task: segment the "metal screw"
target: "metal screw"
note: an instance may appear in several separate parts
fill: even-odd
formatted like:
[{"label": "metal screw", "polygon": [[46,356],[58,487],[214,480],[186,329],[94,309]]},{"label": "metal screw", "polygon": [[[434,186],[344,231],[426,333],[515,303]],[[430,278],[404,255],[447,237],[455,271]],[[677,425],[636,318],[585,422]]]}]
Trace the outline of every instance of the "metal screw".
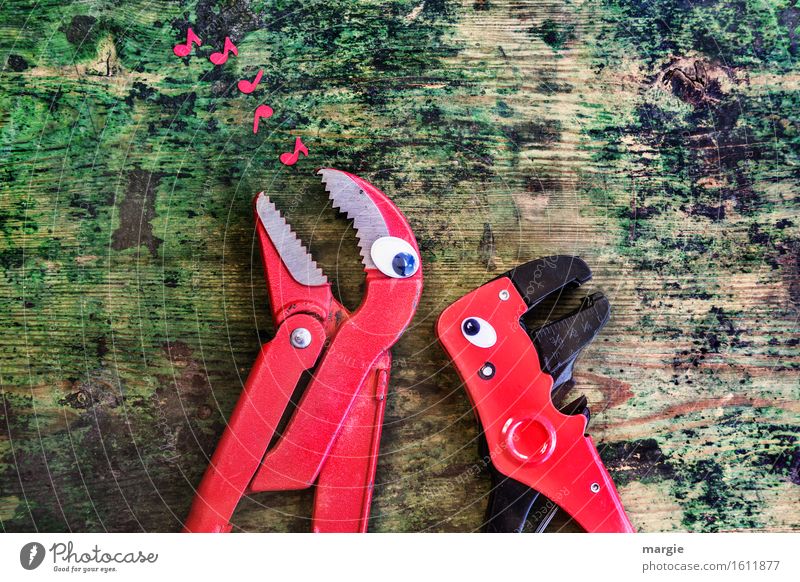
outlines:
[{"label": "metal screw", "polygon": [[598,493],[600,490],[600,485],[597,483],[592,483],[591,487],[590,488],[593,493]]},{"label": "metal screw", "polygon": [[510,295],[508,291],[504,289],[499,292],[499,297],[501,301],[506,301],[509,299]]},{"label": "metal screw", "polygon": [[297,348],[302,349],[306,348],[311,344],[312,340],[312,336],[309,330],[305,328],[297,328],[291,332],[290,339],[292,345]]}]

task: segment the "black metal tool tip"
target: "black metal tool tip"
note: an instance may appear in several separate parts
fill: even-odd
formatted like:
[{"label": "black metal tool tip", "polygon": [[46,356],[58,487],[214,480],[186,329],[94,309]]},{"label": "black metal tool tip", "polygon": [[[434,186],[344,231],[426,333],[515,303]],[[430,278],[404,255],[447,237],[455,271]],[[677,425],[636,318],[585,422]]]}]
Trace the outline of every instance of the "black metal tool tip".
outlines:
[{"label": "black metal tool tip", "polygon": [[572,368],[581,351],[592,341],[609,320],[611,308],[607,298],[599,291],[586,297],[577,308],[564,317],[529,333],[539,354],[542,369],[553,377],[555,387],[572,378]]},{"label": "black metal tool tip", "polygon": [[555,255],[537,259],[518,266],[501,276],[511,279],[528,307],[529,311],[544,299],[567,287],[578,286],[591,279],[592,275],[591,270],[585,262],[578,257],[566,255]]}]

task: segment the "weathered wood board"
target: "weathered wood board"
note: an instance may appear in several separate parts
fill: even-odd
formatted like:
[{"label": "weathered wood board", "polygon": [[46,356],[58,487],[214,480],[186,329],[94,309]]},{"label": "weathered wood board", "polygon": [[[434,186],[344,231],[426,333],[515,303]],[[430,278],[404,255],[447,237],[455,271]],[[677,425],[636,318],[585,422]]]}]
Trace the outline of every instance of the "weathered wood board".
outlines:
[{"label": "weathered wood board", "polygon": [[[800,6],[790,0],[653,0],[317,1],[62,2],[9,0],[0,4],[0,341],[0,522],[4,531],[177,531],[259,346],[272,331],[249,201],[257,191],[268,190],[337,285],[336,292],[348,306],[358,305],[362,280],[352,229],[327,206],[313,168],[327,165],[359,173],[387,192],[413,223],[423,255],[427,289],[412,327],[396,346],[371,531],[471,531],[480,528],[489,480],[476,455],[476,429],[467,399],[433,334],[434,319],[447,303],[518,262],[546,254],[575,253],[587,259],[614,309],[612,321],[578,364],[577,387],[591,398],[592,430],[636,527],[643,531],[797,530],[800,526],[799,377],[800,195]],[[250,531],[307,531],[311,491],[253,495],[235,515],[236,527]],[[205,43],[186,60],[171,54],[190,22]],[[217,68],[206,58],[228,34],[238,43],[240,56]],[[276,156],[289,148],[300,135],[312,153],[293,168],[281,167]],[[266,73],[258,94],[240,95],[235,82],[262,67]],[[271,104],[276,114],[253,136],[252,111],[260,101]]]}]

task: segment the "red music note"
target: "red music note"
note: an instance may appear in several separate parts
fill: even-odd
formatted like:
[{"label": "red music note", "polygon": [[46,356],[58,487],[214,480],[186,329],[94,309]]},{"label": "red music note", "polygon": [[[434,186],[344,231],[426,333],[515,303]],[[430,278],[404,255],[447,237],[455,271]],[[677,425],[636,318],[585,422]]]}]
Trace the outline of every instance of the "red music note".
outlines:
[{"label": "red music note", "polygon": [[267,119],[273,115],[273,109],[267,105],[262,104],[257,107],[254,114],[253,128],[253,132],[255,135],[258,131],[259,123],[260,118]]},{"label": "red music note", "polygon": [[254,80],[251,82],[245,79],[239,81],[237,86],[242,93],[249,94],[253,92],[259,84],[263,74],[263,70],[259,70]]},{"label": "red music note", "polygon": [[192,42],[200,46],[202,45],[202,40],[193,32],[192,28],[188,28],[186,40],[186,44],[176,44],[173,48],[174,54],[179,57],[186,57],[191,53],[192,47]]},{"label": "red music note", "polygon": [[302,153],[306,156],[308,156],[308,151],[307,147],[303,144],[300,137],[296,137],[294,153],[287,152],[280,155],[280,162],[285,165],[289,166],[294,165],[298,161],[300,153]]},{"label": "red music note", "polygon": [[223,52],[215,52],[211,54],[209,58],[211,62],[215,65],[221,65],[225,63],[228,59],[229,53],[232,52],[236,56],[238,56],[238,50],[229,37],[225,36]]}]

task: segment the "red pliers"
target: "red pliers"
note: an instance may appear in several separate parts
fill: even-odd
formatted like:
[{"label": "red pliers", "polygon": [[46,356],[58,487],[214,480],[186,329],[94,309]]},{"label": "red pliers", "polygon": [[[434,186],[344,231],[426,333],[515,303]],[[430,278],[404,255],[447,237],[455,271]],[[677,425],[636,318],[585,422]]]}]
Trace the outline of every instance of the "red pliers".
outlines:
[{"label": "red pliers", "polygon": [[[437,335],[463,381],[481,426],[480,451],[491,472],[493,488],[490,494],[484,530],[490,532],[524,531],[532,513],[534,531],[542,531],[560,506],[588,532],[634,532],[612,480],[591,438],[585,434],[590,413],[584,395],[565,405],[555,406],[570,389],[575,360],[610,318],[610,302],[599,292],[586,296],[578,308],[540,327],[534,326],[537,309],[544,299],[556,297],[555,308],[561,303],[562,290],[581,285],[591,278],[590,268],[578,257],[559,255],[527,262],[474,290],[447,307],[437,321]],[[533,512],[534,503],[543,501],[539,493],[551,500]]]},{"label": "red pliers", "polygon": [[[311,529],[316,532],[364,532],[367,528],[391,363],[391,348],[404,332],[415,312],[422,289],[422,273],[417,242],[405,217],[381,191],[359,177],[332,168],[319,171],[334,206],[353,220],[366,273],[366,297],[352,314],[333,297],[330,284],[269,198],[262,193],[255,198],[257,230],[276,330],[274,338],[262,347],[197,492],[184,529],[190,532],[229,532],[232,528],[231,517],[242,496],[252,492],[301,489],[317,484]],[[275,434],[303,373],[312,370],[312,376],[283,433]]]}]

